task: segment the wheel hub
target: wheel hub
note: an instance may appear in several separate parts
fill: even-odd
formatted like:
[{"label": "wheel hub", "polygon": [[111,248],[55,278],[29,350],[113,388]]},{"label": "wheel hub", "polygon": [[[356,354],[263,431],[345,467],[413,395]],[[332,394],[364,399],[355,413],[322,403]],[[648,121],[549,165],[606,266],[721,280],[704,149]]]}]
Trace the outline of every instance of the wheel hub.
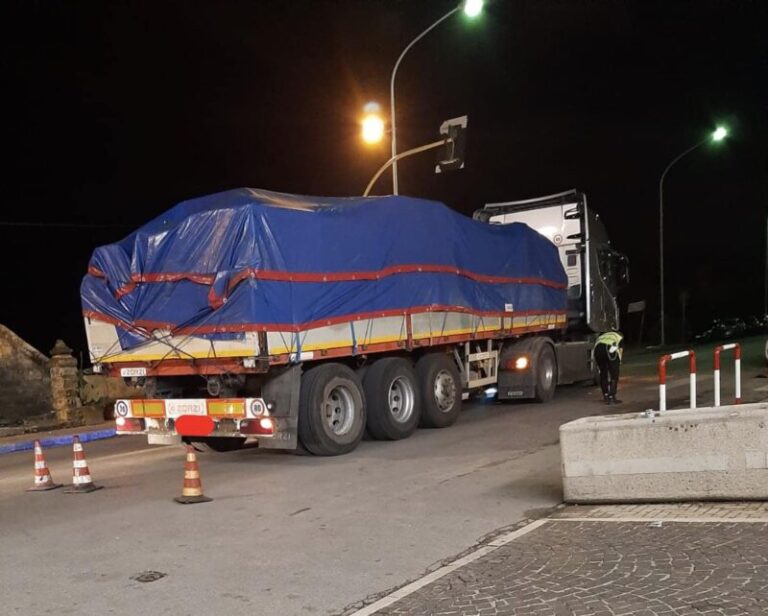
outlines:
[{"label": "wheel hub", "polygon": [[405,423],[413,416],[415,396],[412,383],[403,377],[398,377],[393,380],[390,386],[388,395],[389,411],[395,420],[400,423]]},{"label": "wheel hub", "polygon": [[452,375],[446,370],[441,370],[436,376],[434,383],[434,395],[436,404],[441,412],[448,412],[453,406],[455,402],[456,390],[456,385]]},{"label": "wheel hub", "polygon": [[338,436],[344,435],[351,429],[354,419],[354,400],[351,391],[346,386],[338,385],[329,390],[323,403],[323,416],[328,427],[332,433]]}]

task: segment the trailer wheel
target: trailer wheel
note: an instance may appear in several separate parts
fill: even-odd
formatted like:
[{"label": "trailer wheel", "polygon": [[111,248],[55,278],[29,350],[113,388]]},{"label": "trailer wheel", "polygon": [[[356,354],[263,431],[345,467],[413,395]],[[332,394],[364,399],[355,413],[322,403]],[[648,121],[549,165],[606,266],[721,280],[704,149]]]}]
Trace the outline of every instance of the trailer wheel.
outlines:
[{"label": "trailer wheel", "polygon": [[555,388],[557,384],[557,365],[552,347],[548,344],[543,344],[537,357],[535,367],[536,371],[535,400],[541,403],[550,401],[554,396]]},{"label": "trailer wheel", "polygon": [[418,426],[421,409],[418,384],[415,372],[409,361],[399,358],[383,358],[375,362],[366,372],[363,382],[367,408],[367,430],[373,438],[379,440],[396,440],[406,438],[412,434]]},{"label": "trailer wheel", "polygon": [[423,356],[417,363],[416,370],[421,395],[422,407],[420,426],[431,428],[440,428],[450,426],[456,421],[461,410],[462,396],[462,386],[459,371],[452,358],[446,354],[436,353]]},{"label": "trailer wheel", "polygon": [[362,438],[366,422],[364,398],[360,381],[357,375],[345,365],[336,363],[329,363],[314,367],[302,375],[300,392],[298,433],[300,441],[307,450],[316,455],[328,456],[345,454],[355,449]]}]

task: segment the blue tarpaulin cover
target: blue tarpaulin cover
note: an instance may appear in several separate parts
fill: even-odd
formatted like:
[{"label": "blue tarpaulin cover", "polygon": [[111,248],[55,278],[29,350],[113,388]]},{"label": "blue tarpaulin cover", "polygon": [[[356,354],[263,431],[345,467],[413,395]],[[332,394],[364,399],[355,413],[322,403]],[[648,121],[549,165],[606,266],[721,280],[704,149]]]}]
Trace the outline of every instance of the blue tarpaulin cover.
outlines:
[{"label": "blue tarpaulin cover", "polygon": [[218,339],[243,336],[246,331],[295,331],[363,318],[430,311],[455,310],[481,315],[563,313],[566,307],[566,278],[555,245],[523,224],[491,225],[462,215],[437,202],[400,196],[336,198],[307,197],[243,188],[182,202],[118,242],[95,249],[80,290],[85,315],[116,324],[124,350],[143,343],[151,331],[158,329]]}]

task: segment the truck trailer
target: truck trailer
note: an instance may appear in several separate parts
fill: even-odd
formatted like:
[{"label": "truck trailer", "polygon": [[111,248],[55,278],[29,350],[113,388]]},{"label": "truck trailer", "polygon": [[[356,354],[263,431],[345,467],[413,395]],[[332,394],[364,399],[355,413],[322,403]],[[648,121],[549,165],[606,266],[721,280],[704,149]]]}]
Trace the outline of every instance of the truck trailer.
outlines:
[{"label": "truck trailer", "polygon": [[119,377],[141,389],[141,397],[115,401],[117,434],[146,434],[151,445],[199,441],[220,452],[252,445],[275,449],[304,449],[316,455],[338,455],[354,450],[366,431],[374,439],[393,440],[408,437],[417,427],[444,428],[456,422],[463,401],[474,391],[496,389],[499,399],[551,400],[557,385],[595,377],[591,353],[595,333],[618,326],[615,292],[626,277],[626,259],[611,249],[603,227],[578,190],[529,201],[488,204],[470,219],[436,202],[397,196],[358,198],[307,197],[244,188],[182,202],[117,243],[95,249],[80,291],[93,371]]}]

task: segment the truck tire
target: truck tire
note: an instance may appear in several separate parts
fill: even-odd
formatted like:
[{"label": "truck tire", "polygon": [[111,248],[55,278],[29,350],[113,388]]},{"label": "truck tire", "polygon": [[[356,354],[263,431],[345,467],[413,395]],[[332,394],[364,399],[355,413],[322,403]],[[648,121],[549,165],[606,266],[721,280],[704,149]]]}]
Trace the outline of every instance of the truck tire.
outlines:
[{"label": "truck tire", "polygon": [[404,358],[384,358],[376,361],[366,372],[363,382],[366,400],[367,414],[367,427],[371,437],[378,440],[397,440],[409,437],[418,427],[421,410],[418,382],[412,364]]},{"label": "truck tire", "polygon": [[542,403],[550,401],[553,397],[557,383],[557,366],[553,349],[549,344],[543,344],[540,349],[535,363],[536,375],[535,374],[536,381],[534,398],[537,402]]},{"label": "truck tire", "polygon": [[327,363],[310,369],[302,375],[299,408],[298,436],[303,446],[310,452],[316,455],[328,456],[345,454],[356,448],[362,438],[366,423],[366,414],[362,386],[357,375],[345,365],[336,363]]},{"label": "truck tire", "polygon": [[448,354],[435,353],[423,356],[417,363],[416,368],[422,405],[420,426],[430,428],[442,428],[452,425],[456,421],[461,410],[462,398],[462,386],[459,371],[453,360]]}]

